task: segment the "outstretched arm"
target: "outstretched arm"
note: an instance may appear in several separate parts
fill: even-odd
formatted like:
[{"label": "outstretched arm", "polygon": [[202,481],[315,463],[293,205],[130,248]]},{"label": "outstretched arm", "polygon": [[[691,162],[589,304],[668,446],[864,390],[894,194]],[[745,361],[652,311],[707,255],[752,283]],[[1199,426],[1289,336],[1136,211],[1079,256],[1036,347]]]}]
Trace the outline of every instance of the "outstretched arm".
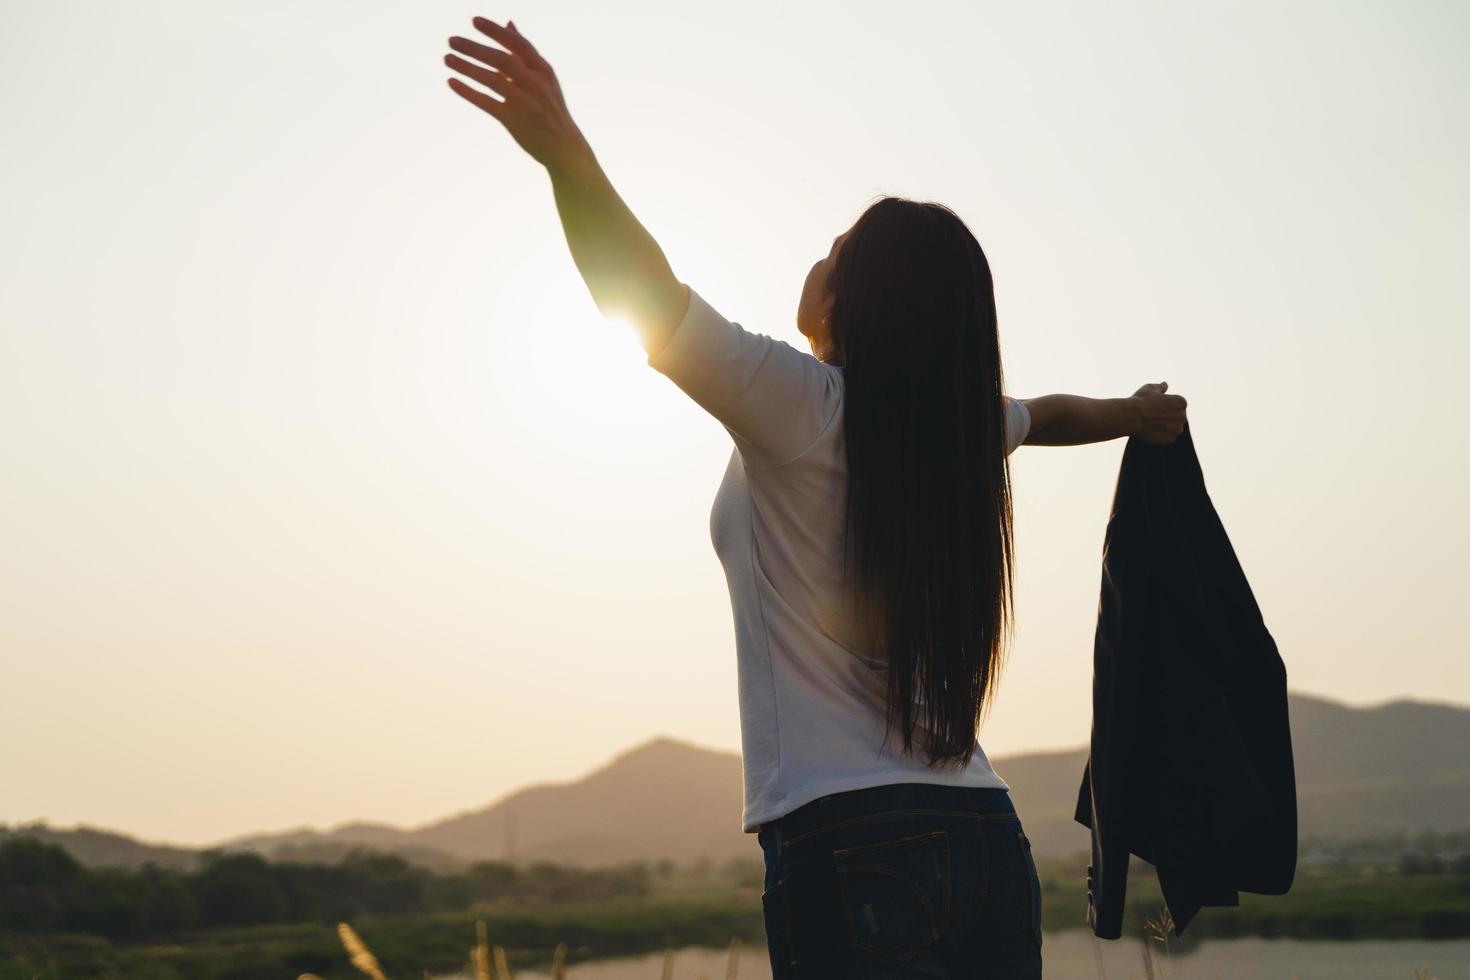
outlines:
[{"label": "outstretched arm", "polygon": [[1068,394],[1053,394],[1024,399],[1032,420],[1031,429],[1025,441],[1027,445],[1071,446],[1136,436],[1146,441],[1158,443],[1171,443],[1183,430],[1187,402],[1182,396],[1165,394],[1167,382],[1143,385],[1133,396],[1121,398],[1097,398]]},{"label": "outstretched arm", "polygon": [[659,351],[678,326],[689,302],[688,287],[676,278],[661,248],[624,203],[589,150],[554,168],[549,168],[555,198],[571,255],[599,310],[607,317],[623,319],[633,327],[648,354]]},{"label": "outstretched arm", "polygon": [[616,192],[569,112],[552,67],[511,23],[503,27],[480,16],[472,21],[478,31],[502,45],[505,50],[459,36],[449,38],[449,46],[467,58],[446,54],[444,63],[502,96],[499,100],[452,77],[449,88],[502,123],[518,144],[547,169],[572,258],[598,308],[605,316],[630,322],[648,353],[659,351],[681,321],[689,302],[688,288],[676,278],[663,251]]}]

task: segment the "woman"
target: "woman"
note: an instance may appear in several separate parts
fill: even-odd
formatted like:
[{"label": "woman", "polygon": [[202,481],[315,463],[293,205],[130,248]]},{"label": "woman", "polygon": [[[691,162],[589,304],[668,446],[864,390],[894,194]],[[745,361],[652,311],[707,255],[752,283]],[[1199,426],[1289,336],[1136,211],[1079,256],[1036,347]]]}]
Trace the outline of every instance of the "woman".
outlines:
[{"label": "woman", "polygon": [[765,922],[774,977],[1039,977],[1041,973],[1040,887],[1030,846],[1003,781],[990,766],[975,734],[995,685],[1011,623],[1012,536],[1008,454],[1019,444],[1072,445],[1128,436],[1168,443],[1183,429],[1185,400],[1149,383],[1129,398],[1095,399],[1059,394],[1019,400],[1005,396],[990,271],[980,246],[958,217],[940,205],[883,197],[837,238],[807,276],[796,317],[812,355],[730,322],[675,277],[661,249],[618,197],[571,117],[551,66],[515,28],[475,17],[474,28],[498,45],[452,36],[446,63],[493,94],[449,78],[452,90],[493,117],[548,171],[572,256],[601,312],[633,324],[653,366],[724,424],[735,446],[712,512],[712,537],[728,580],[736,626],[745,798],[743,830],[757,834],[766,861]]}]

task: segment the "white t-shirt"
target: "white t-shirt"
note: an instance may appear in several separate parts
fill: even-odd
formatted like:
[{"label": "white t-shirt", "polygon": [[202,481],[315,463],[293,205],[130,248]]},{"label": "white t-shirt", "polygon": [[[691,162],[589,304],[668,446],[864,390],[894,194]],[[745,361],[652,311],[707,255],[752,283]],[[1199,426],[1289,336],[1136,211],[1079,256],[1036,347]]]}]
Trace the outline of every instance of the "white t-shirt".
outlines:
[{"label": "white t-shirt", "polygon": [[[886,667],[868,653],[854,627],[851,592],[842,580],[842,538],[846,485],[842,370],[769,336],[749,332],[724,318],[691,288],[688,309],[669,342],[646,359],[724,425],[736,443],[711,512],[711,538],[726,575],[734,617],[744,782],[743,831],[749,832],[822,795],[883,784],[913,782],[1008,789],[978,744],[967,769],[926,769],[917,729],[913,755],[903,756],[897,731],[884,747]],[[1007,454],[1023,442],[1030,428],[1030,412],[1021,400],[1006,399]]]}]

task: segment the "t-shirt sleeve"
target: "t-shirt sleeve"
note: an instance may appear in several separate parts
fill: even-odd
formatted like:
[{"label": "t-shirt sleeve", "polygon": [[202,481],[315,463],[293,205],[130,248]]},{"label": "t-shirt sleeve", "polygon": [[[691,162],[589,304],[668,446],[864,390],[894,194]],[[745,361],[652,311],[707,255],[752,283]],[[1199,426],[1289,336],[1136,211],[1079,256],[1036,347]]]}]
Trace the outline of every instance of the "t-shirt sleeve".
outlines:
[{"label": "t-shirt sleeve", "polygon": [[1023,443],[1029,433],[1031,422],[1029,409],[1023,400],[1004,396],[1005,406],[1006,441],[1006,454],[1008,455]]},{"label": "t-shirt sleeve", "polygon": [[841,380],[835,368],[790,345],[763,334],[750,332],[723,317],[696,291],[690,287],[688,309],[665,346],[648,355],[647,363],[663,374],[726,427],[748,465],[779,465],[801,456],[833,421],[841,407]]}]

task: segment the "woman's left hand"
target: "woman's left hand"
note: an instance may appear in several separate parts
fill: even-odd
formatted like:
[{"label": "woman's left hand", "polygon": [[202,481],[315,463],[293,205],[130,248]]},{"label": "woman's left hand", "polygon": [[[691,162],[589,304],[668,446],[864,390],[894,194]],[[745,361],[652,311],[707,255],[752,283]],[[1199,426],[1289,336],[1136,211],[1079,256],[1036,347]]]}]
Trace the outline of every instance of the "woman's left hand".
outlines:
[{"label": "woman's left hand", "polygon": [[474,17],[472,23],[482,33],[502,45],[507,51],[456,35],[449,39],[449,47],[475,61],[446,53],[445,64],[502,96],[499,100],[454,78],[447,80],[452,90],[499,121],[527,153],[551,171],[568,165],[590,149],[570,115],[552,67],[510,22],[503,27],[483,17]]}]

